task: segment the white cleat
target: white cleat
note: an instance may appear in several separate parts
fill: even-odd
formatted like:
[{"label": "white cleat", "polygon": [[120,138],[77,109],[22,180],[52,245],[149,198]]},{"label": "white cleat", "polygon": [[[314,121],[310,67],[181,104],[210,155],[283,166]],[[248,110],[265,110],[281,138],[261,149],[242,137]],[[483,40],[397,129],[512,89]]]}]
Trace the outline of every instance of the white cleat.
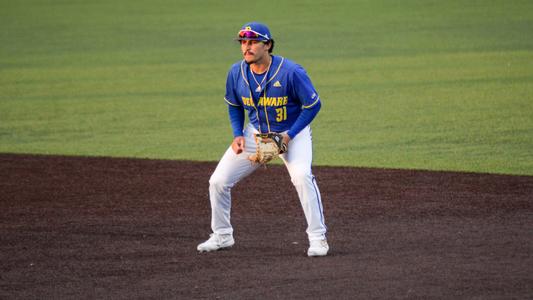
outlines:
[{"label": "white cleat", "polygon": [[202,243],[197,246],[197,250],[200,252],[208,252],[215,251],[233,246],[235,242],[233,236],[230,234],[220,234],[212,233],[211,235],[210,233],[210,238],[206,241]]},{"label": "white cleat", "polygon": [[326,256],[329,250],[329,246],[326,239],[322,239],[324,240],[318,240],[310,241],[310,246],[307,253],[309,257],[322,256]]}]

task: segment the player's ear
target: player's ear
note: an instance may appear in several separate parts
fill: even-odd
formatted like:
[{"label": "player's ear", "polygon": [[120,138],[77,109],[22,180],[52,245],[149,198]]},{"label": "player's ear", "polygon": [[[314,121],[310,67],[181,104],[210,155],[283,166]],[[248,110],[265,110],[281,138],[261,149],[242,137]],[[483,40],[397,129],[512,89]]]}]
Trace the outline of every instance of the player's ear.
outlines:
[{"label": "player's ear", "polygon": [[271,53],[272,53],[274,46],[274,40],[270,40],[267,42],[264,43],[269,46],[268,52]]}]

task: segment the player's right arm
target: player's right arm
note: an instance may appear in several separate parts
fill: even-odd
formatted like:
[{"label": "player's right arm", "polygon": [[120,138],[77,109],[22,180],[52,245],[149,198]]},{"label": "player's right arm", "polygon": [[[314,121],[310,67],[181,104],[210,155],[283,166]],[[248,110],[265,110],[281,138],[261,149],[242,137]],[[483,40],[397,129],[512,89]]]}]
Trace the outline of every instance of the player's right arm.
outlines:
[{"label": "player's right arm", "polygon": [[224,99],[228,105],[228,112],[231,125],[233,132],[234,139],[231,145],[232,149],[236,154],[240,154],[244,149],[244,141],[243,132],[245,116],[245,112],[243,106],[236,100],[238,99],[235,90],[235,83],[236,79],[234,75],[234,66],[228,73],[226,84],[226,94]]},{"label": "player's right arm", "polygon": [[232,144],[232,148],[236,154],[240,154],[244,149],[244,144],[243,129],[245,116],[244,114],[244,110],[242,106],[235,106],[228,104],[228,110],[231,124],[233,131],[234,139]]}]

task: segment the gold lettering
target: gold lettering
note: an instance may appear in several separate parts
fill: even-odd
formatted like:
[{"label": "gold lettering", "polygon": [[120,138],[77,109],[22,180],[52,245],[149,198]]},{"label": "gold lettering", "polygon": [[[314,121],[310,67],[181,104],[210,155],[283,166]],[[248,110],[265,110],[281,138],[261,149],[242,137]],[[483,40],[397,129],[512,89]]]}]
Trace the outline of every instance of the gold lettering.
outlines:
[{"label": "gold lettering", "polygon": [[[258,105],[261,106],[268,106],[275,107],[286,106],[288,103],[288,96],[284,96],[280,97],[260,97],[259,100]],[[252,98],[244,97],[242,97],[244,105],[253,106],[253,102]]]},{"label": "gold lettering", "polygon": [[251,98],[246,97],[242,96],[241,99],[242,97],[242,101],[245,106],[253,106],[253,102]]}]

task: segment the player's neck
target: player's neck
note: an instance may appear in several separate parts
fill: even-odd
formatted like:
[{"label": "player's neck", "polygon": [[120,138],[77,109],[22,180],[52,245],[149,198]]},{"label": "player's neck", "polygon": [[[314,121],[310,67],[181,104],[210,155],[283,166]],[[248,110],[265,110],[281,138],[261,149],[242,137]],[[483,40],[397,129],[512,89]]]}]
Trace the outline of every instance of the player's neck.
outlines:
[{"label": "player's neck", "polygon": [[251,64],[250,67],[253,72],[257,74],[261,74],[267,71],[269,68],[272,61],[272,58],[270,54],[263,59],[261,59],[261,60]]}]

